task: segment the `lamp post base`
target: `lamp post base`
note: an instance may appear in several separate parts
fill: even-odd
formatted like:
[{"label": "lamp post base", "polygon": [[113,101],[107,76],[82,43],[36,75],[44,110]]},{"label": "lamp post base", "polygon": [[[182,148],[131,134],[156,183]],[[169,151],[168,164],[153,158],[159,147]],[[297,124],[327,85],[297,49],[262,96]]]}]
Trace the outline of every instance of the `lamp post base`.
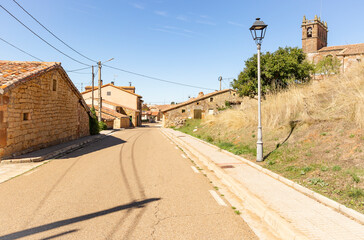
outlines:
[{"label": "lamp post base", "polygon": [[256,161],[258,162],[262,162],[263,160],[263,142],[257,142],[257,157]]}]

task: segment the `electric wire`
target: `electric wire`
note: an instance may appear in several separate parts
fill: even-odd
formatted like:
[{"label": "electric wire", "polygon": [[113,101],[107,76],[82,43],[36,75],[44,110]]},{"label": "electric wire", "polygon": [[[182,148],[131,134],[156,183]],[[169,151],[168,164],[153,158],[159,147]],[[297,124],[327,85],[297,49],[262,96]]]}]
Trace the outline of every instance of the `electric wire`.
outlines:
[{"label": "electric wire", "polygon": [[116,70],[117,70],[134,75],[142,77],[147,78],[158,81],[163,82],[174,84],[178,85],[183,86],[194,88],[209,90],[215,91],[215,89],[201,87],[187,84],[171,81],[158,78],[134,72],[118,68],[112,66],[106,65],[103,64],[103,66]]},{"label": "electric wire", "polygon": [[57,39],[69,48],[81,56],[93,62],[98,62],[82,54],[81,53],[70,46],[58,37],[51,31],[47,28],[41,23],[33,16],[26,10],[15,0],[12,1],[14,2],[26,13],[41,26],[48,32]]},{"label": "electric wire", "polygon": [[14,45],[0,37],[0,40],[4,42],[18,50],[38,60],[42,62],[44,62],[43,60],[23,50]]},{"label": "electric wire", "polygon": [[74,72],[83,70],[91,68],[93,66],[89,66],[91,67],[87,67],[78,69],[68,70],[65,71],[69,72]]},{"label": "electric wire", "polygon": [[17,18],[5,8],[0,4],[0,7],[16,20],[22,25],[26,28],[32,33],[48,45],[63,55],[69,58],[74,61],[86,66],[91,66],[88,64],[86,64],[80,61],[79,61],[63,52],[57,48],[55,47],[51,44],[41,37],[27,26]]}]

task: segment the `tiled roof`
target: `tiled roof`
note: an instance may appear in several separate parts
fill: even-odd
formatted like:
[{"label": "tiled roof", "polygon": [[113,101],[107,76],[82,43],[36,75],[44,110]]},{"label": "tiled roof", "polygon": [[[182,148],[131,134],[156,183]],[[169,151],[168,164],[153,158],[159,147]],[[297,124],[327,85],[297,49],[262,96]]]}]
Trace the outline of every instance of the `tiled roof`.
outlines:
[{"label": "tiled roof", "polygon": [[10,89],[23,82],[31,78],[49,70],[55,68],[60,67],[60,63],[54,62],[34,62],[12,61],[8,61],[0,60],[0,89]]},{"label": "tiled roof", "polygon": [[54,69],[58,69],[63,77],[68,81],[73,92],[77,95],[80,100],[80,102],[89,115],[90,111],[82,96],[69,77],[59,62],[46,62],[24,61],[12,61],[0,60],[0,94],[9,91],[17,86],[42,74],[46,72],[50,71]]},{"label": "tiled roof", "polygon": [[320,53],[324,52],[339,51],[340,51],[340,53],[336,55],[349,55],[364,54],[364,43],[360,43],[362,44],[355,44],[347,45],[335,46],[325,47],[319,50]]},{"label": "tiled roof", "polygon": [[169,108],[173,106],[174,105],[168,104],[164,104],[166,105],[155,105],[155,107],[159,109],[161,111],[162,111]]},{"label": "tiled roof", "polygon": [[[106,107],[102,107],[102,114],[105,114],[114,118],[129,118],[128,116],[117,112],[111,109]],[[96,111],[98,112],[99,109],[98,106],[94,106]],[[87,105],[90,107],[91,107],[91,105]]]},{"label": "tiled roof", "polygon": [[[136,96],[140,98],[141,98],[143,97],[139,95],[132,92],[128,90],[124,89],[124,87],[122,87],[116,86],[110,83],[108,84],[102,85],[101,89],[102,88],[103,88],[107,86],[111,86],[118,89],[128,93]],[[88,89],[90,90],[87,90],[81,93],[82,94],[88,93],[92,91],[92,89]],[[98,86],[94,86],[94,90],[95,92],[98,88]]]},{"label": "tiled roof", "polygon": [[199,101],[213,96],[216,95],[230,91],[234,91],[235,93],[235,90],[229,89],[225,89],[223,90],[217,91],[210,93],[194,98],[189,99],[189,100],[179,104],[173,105],[169,108],[162,110],[162,112],[166,112],[183,106]]},{"label": "tiled roof", "polygon": [[[139,110],[124,106],[125,105],[120,105],[120,104],[109,101],[103,99],[102,102],[113,106],[116,106],[128,109],[136,112],[140,112]],[[98,100],[98,98],[94,99],[97,100]]]}]

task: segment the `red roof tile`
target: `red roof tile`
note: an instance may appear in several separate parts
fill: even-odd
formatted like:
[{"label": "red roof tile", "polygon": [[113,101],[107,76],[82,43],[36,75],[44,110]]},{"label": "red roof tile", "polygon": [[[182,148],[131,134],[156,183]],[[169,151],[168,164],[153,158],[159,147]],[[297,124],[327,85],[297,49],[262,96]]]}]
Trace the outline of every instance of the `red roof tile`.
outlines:
[{"label": "red roof tile", "polygon": [[364,43],[360,43],[362,44],[353,44],[347,45],[335,46],[325,47],[319,50],[319,52],[325,52],[336,51],[340,51],[340,53],[336,55],[349,55],[364,54]]},{"label": "red roof tile", "polygon": [[0,60],[0,88],[4,89],[13,87],[30,78],[43,72],[50,70],[50,69],[60,67],[60,63],[54,62],[34,62],[12,61],[8,61]]}]

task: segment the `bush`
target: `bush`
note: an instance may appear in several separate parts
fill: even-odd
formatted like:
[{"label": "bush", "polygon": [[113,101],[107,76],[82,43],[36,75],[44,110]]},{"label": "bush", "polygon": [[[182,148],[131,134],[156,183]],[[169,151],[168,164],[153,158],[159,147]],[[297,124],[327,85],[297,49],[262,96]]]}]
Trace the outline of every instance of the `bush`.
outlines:
[{"label": "bush", "polygon": [[95,110],[93,107],[91,110],[91,115],[93,116],[89,116],[89,131],[91,135],[94,135],[99,134],[99,125],[96,115]]},{"label": "bush", "polygon": [[106,130],[107,128],[107,127],[106,123],[105,123],[101,121],[101,122],[98,123],[100,131],[101,130]]}]

